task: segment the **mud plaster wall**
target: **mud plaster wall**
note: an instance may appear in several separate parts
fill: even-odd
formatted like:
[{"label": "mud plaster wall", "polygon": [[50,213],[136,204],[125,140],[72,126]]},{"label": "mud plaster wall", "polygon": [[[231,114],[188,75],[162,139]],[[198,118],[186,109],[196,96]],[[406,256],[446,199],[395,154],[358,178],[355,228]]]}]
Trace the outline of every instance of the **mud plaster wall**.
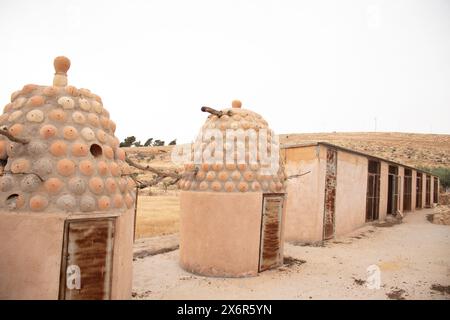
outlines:
[{"label": "mud plaster wall", "polygon": [[262,203],[262,193],[227,193],[182,191],[180,195],[180,205],[183,209],[181,213],[180,230],[180,264],[185,270],[195,273],[213,276],[229,276],[234,277],[254,275],[258,273]]},{"label": "mud plaster wall", "polygon": [[367,181],[368,163],[368,158],[352,154],[338,150],[337,165],[337,180],[336,201],[335,224],[335,235],[338,236],[351,231],[361,226],[365,223],[366,205]]},{"label": "mud plaster wall", "polygon": [[61,257],[63,238],[64,221],[67,215],[63,214],[37,214],[33,212],[23,212],[19,215],[15,213],[0,212],[0,287],[0,299],[58,299]]},{"label": "mud plaster wall", "polygon": [[318,146],[309,146],[311,147],[293,148],[282,149],[282,153],[285,160],[286,176],[305,173],[302,177],[287,179],[287,196],[286,209],[285,240],[290,241],[314,242],[322,240],[323,213],[320,211],[320,196],[323,195],[324,181],[320,180],[320,170],[318,152]]}]

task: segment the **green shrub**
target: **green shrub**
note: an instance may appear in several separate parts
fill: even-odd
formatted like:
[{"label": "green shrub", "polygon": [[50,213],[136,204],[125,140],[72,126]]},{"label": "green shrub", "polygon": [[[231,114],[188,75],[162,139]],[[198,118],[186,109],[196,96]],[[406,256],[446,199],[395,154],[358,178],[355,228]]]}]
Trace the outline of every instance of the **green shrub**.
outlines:
[{"label": "green shrub", "polygon": [[419,169],[429,172],[439,177],[441,186],[445,189],[450,188],[450,168],[446,167],[429,168],[427,167],[419,167]]}]

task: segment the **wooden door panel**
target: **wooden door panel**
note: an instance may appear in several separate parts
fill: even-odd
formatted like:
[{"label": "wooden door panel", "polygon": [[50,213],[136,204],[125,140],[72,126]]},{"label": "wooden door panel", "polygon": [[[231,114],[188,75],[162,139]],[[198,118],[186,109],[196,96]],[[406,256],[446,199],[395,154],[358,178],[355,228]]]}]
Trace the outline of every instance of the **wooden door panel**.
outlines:
[{"label": "wooden door panel", "polygon": [[63,259],[61,268],[60,299],[71,300],[91,300],[108,299],[110,298],[114,236],[115,218],[109,218],[107,219],[96,219],[75,221],[70,221],[66,222],[63,255]]},{"label": "wooden door panel", "polygon": [[264,195],[263,198],[262,226],[261,231],[260,258],[259,267],[259,272],[281,265],[281,258],[282,257],[281,250],[281,221],[284,196],[280,195],[272,195],[268,196]]}]

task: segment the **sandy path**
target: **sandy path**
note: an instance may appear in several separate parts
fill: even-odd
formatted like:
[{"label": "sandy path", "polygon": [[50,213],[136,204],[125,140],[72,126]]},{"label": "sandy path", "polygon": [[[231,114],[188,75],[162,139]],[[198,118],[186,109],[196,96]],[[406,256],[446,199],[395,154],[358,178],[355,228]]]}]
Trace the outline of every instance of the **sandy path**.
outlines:
[{"label": "sandy path", "polygon": [[[182,270],[178,265],[178,250],[166,253],[135,260],[133,287],[135,298],[154,299],[388,299],[387,294],[398,291],[397,297],[408,299],[450,299],[450,294],[431,290],[433,284],[450,286],[450,226],[434,225],[427,221],[426,214],[432,213],[432,208],[407,215],[402,224],[386,227],[365,226],[351,235],[328,242],[322,247],[285,245],[285,256],[306,260],[306,263],[264,272],[253,278],[227,279],[196,276]],[[378,265],[381,271],[381,289],[368,289],[365,284],[359,284],[354,279],[367,279],[366,267],[373,264]]]}]

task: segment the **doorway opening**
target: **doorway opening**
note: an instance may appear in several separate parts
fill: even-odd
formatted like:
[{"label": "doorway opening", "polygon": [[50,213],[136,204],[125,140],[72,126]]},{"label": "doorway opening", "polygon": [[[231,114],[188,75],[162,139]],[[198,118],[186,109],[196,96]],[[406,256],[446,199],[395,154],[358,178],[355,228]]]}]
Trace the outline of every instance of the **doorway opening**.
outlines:
[{"label": "doorway opening", "polygon": [[432,207],[431,206],[431,177],[430,175],[426,175],[426,188],[425,205],[428,208]]},{"label": "doorway opening", "polygon": [[389,167],[388,180],[388,193],[387,210],[387,214],[395,215],[397,212],[399,208],[399,183],[398,168],[399,167],[390,165]]},{"label": "doorway opening", "polygon": [[439,187],[438,178],[436,177],[433,178],[434,182],[433,197],[433,203],[439,203]]},{"label": "doorway opening", "polygon": [[378,161],[369,160],[368,167],[368,180],[367,184],[366,207],[366,222],[378,220],[379,216],[379,211],[380,189],[380,162]]},{"label": "doorway opening", "polygon": [[412,170],[410,169],[405,169],[404,172],[404,178],[403,199],[403,211],[411,211],[412,207]]},{"label": "doorway opening", "polygon": [[423,183],[422,181],[423,177],[422,173],[417,172],[416,183],[416,209],[421,209],[422,207],[422,195]]}]

